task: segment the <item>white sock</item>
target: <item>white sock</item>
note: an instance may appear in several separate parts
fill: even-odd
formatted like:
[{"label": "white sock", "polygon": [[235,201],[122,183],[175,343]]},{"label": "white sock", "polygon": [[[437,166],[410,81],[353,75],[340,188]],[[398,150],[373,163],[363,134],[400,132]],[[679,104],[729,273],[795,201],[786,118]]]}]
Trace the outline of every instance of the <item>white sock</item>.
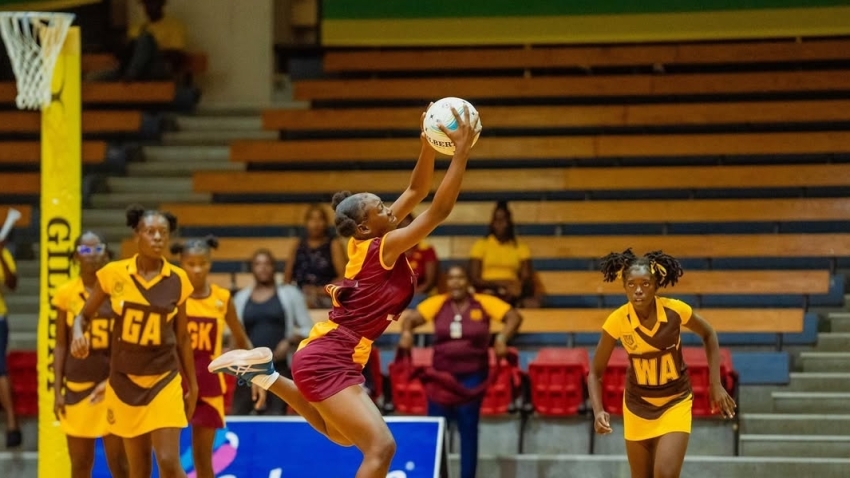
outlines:
[{"label": "white sock", "polygon": [[276,382],[277,378],[281,375],[276,371],[269,375],[255,375],[251,380],[252,383],[257,385],[263,389],[268,390],[272,384]]}]

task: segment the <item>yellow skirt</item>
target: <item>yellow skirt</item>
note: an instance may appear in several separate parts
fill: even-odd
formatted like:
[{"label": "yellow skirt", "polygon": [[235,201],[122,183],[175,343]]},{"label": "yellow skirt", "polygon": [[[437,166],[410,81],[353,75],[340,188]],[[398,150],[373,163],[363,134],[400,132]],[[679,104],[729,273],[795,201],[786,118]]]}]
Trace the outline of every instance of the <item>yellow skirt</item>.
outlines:
[{"label": "yellow skirt", "polygon": [[639,417],[630,411],[626,405],[624,396],[623,414],[624,430],[624,438],[629,441],[640,441],[658,437],[673,432],[691,433],[692,419],[692,406],[693,398],[691,394],[688,398],[676,404],[663,413],[658,419],[650,420]]},{"label": "yellow skirt", "polygon": [[65,405],[65,415],[60,417],[60,427],[65,434],[72,437],[94,439],[108,435],[107,408],[104,400],[93,405],[87,398],[78,403],[73,405]]},{"label": "yellow skirt", "polygon": [[107,407],[108,432],[124,438],[136,437],[150,432],[157,429],[168,428],[185,428],[188,424],[185,414],[181,374],[176,374],[174,378],[161,390],[149,404],[142,406],[131,406],[121,401],[108,383],[104,401]]}]

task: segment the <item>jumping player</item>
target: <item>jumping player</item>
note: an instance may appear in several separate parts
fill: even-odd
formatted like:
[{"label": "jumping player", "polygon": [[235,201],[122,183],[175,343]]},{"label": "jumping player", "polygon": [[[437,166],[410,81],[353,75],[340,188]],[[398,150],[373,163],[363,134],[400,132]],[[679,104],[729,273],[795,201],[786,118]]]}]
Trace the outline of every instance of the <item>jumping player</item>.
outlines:
[{"label": "jumping player", "polygon": [[[130,206],[127,211],[127,225],[133,229],[138,253],[132,258],[109,263],[97,272],[98,279],[73,327],[72,356],[83,359],[89,354],[91,342],[84,332],[91,330],[92,320],[107,298],[117,316],[115,321],[110,364],[110,374],[105,393],[109,431],[123,439],[128,461],[130,478],[149,478],[152,472],[151,451],[155,452],[160,476],[164,478],[186,478],[180,460],[180,429],[187,427],[187,418],[192,417],[197,402],[198,388],[186,314],[186,301],[194,289],[185,272],[164,259],[163,253],[177,224],[176,218],[170,214],[145,209],[140,206]],[[184,400],[180,371],[182,367],[188,385],[188,392]]]},{"label": "jumping player", "polygon": [[292,367],[294,383],[278,375],[271,366],[271,351],[266,348],[226,353],[210,365],[211,371],[225,371],[262,386],[287,402],[313,426],[333,441],[344,446],[355,445],[364,456],[355,478],[385,478],[395,452],[395,442],[382,416],[361,385],[364,381],[362,370],[370,354],[371,345],[408,305],[415,289],[415,275],[404,257],[405,252],[428,236],[451,212],[457,199],[471,146],[476,133],[466,110],[461,114],[453,110],[458,126],[453,132],[441,125],[441,129],[456,145],[454,156],[430,206],[405,228],[396,229],[398,219],[406,216],[428,195],[433,175],[435,153],[421,133],[421,153],[407,189],[390,208],[376,196],[368,193],[336,193],[333,202],[337,232],[344,237],[349,237],[348,250],[349,261],[342,282],[328,286],[334,305],[328,320],[315,325],[294,356]]},{"label": "jumping player", "polygon": [[622,279],[628,303],[610,314],[602,326],[603,332],[594,357],[588,380],[590,396],[595,416],[595,431],[600,434],[612,433],[609,414],[603,410],[601,379],[618,339],[628,353],[630,363],[624,396],[623,417],[626,447],[632,478],[679,478],[691,431],[693,395],[686,366],[682,358],[680,332],[683,325],[701,337],[704,343],[710,368],[710,397],[712,409],[727,418],[734,416],[736,404],[721,385],[719,344],[715,330],[686,303],[656,295],[659,287],[674,286],[683,273],[679,261],[657,250],[639,258],[629,249],[622,253],[612,253],[602,259],[601,269],[606,283]]},{"label": "jumping player", "polygon": [[[208,283],[207,279],[211,266],[211,249],[218,248],[218,240],[212,236],[202,240],[192,240],[182,244],[174,244],[171,248],[172,254],[179,255],[181,268],[186,272],[195,290],[186,302],[188,327],[194,352],[195,369],[198,385],[198,398],[194,414],[190,421],[192,428],[192,445],[195,473],[198,478],[214,478],[212,455],[216,430],[224,427],[224,402],[225,384],[222,375],[210,373],[207,368],[213,358],[221,354],[224,328],[230,328],[236,348],[251,349],[250,341],[236,314],[229,290]],[[256,386],[256,393],[264,396],[266,391]],[[257,401],[262,404],[263,398]]]},{"label": "jumping player", "polygon": [[108,433],[107,412],[105,403],[95,398],[109,376],[110,344],[111,333],[115,315],[108,303],[104,303],[92,317],[89,335],[91,350],[87,358],[77,359],[69,355],[69,337],[75,316],[80,313],[97,281],[96,272],[109,261],[105,241],[96,233],[90,231],[82,234],[75,242],[75,250],[72,257],[79,265],[79,276],[58,288],[54,293],[52,304],[58,311],[54,365],[55,376],[54,387],[55,401],[54,410],[62,430],[66,434],[72,478],[91,478],[95,457],[95,439],[102,437],[109,469],[113,477],[123,478],[127,476],[127,464],[121,439]]}]

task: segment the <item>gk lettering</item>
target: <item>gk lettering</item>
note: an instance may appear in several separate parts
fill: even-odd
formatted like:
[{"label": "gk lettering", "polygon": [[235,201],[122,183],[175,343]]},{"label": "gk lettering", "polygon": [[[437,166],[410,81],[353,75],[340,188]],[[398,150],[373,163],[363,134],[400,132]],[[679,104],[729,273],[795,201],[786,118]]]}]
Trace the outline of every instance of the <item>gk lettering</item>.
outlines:
[{"label": "gk lettering", "polygon": [[191,337],[192,350],[213,352],[213,336],[215,333],[215,325],[213,321],[195,320],[190,319],[187,325],[187,328]]},{"label": "gk lettering", "polygon": [[676,367],[672,354],[666,353],[657,358],[649,359],[637,357],[632,358],[632,365],[636,379],[639,385],[644,386],[657,386],[664,385],[679,378],[679,372]]}]

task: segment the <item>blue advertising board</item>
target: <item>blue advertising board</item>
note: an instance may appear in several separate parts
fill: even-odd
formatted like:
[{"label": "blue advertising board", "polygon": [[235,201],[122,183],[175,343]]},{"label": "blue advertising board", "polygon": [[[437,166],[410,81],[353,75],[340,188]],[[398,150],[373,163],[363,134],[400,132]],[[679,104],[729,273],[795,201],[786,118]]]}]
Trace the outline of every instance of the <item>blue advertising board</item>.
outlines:
[{"label": "blue advertising board", "polygon": [[[228,417],[226,428],[218,431],[214,441],[213,466],[217,478],[349,478],[354,476],[362,456],[355,447],[341,447],[331,442],[299,417],[250,417]],[[397,442],[397,450],[387,478],[440,478],[444,456],[444,420],[436,417],[387,417],[386,421]],[[191,428],[186,428],[181,433],[181,461],[189,478],[195,478],[191,446]],[[107,467],[101,441],[98,440],[93,478],[107,478],[111,476]],[[154,465],[154,476],[158,476]]]}]

